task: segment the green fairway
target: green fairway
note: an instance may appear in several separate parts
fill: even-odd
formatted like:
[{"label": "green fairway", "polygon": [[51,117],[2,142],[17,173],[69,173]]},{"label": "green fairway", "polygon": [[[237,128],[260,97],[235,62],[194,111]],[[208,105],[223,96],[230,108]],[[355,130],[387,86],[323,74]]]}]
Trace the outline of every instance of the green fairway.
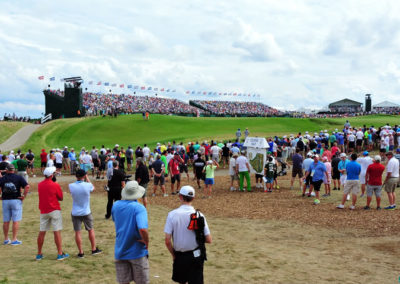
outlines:
[{"label": "green fairway", "polygon": [[[83,146],[88,147],[104,145],[111,148],[117,143],[125,147],[129,145],[133,147],[146,143],[151,146],[155,146],[157,142],[166,142],[175,140],[177,142],[199,141],[215,139],[234,139],[237,128],[241,128],[243,133],[247,126],[250,132],[250,136],[259,136],[263,137],[296,134],[307,130],[312,133],[327,129],[328,130],[341,129],[346,119],[312,119],[290,118],[195,118],[160,115],[151,115],[150,121],[143,121],[141,115],[126,115],[116,118],[104,117],[97,117],[77,119],[68,119],[56,120],[46,124],[33,134],[27,143],[23,146],[23,150],[31,148],[38,154],[41,148],[72,147],[79,149]],[[397,124],[398,116],[368,116],[349,119],[353,126],[371,125],[378,126],[388,123]]]},{"label": "green fairway", "polygon": [[0,144],[4,142],[5,141],[17,131],[24,126],[28,124],[27,123],[21,122],[2,122],[4,121],[0,122]]}]

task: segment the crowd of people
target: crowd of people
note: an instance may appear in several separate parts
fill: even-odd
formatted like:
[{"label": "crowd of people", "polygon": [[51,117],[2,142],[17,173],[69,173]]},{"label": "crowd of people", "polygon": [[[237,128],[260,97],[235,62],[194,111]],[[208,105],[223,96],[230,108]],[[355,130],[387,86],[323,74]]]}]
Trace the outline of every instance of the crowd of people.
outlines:
[{"label": "crowd of people", "polygon": [[198,100],[191,100],[189,103],[193,105],[198,106],[211,113],[217,115],[235,115],[258,116],[263,116],[278,115],[279,111],[275,109],[261,103],[253,102],[244,102],[222,101]]},{"label": "crowd of people", "polygon": [[20,117],[18,116],[14,113],[5,113],[2,120],[7,121],[13,121],[26,122],[30,122],[31,120],[30,116],[26,116]]},{"label": "crowd of people", "polygon": [[196,108],[176,99],[156,97],[118,94],[107,94],[85,93],[83,95],[83,105],[86,109],[86,115],[98,115],[107,114],[115,110],[119,113],[124,113],[126,114],[147,112],[161,114],[191,114],[196,116],[204,112],[203,110]]},{"label": "crowd of people", "polygon": [[[356,209],[357,199],[366,196],[364,209],[369,211],[374,195],[376,200],[376,209],[395,210],[396,206],[395,190],[399,183],[400,137],[400,127],[387,125],[380,127],[369,126],[353,127],[347,120],[342,130],[309,132],[267,138],[266,162],[262,170],[255,175],[256,185],[252,186],[251,177],[252,167],[243,142],[250,134],[249,129],[235,131],[235,141],[176,142],[159,143],[152,149],[147,145],[125,148],[117,144],[112,148],[94,146],[90,149],[82,148],[78,151],[67,146],[47,151],[43,148],[37,158],[31,150],[26,153],[12,151],[1,154],[0,173],[0,186],[3,202],[3,220],[4,244],[20,245],[21,241],[17,239],[19,226],[22,216],[22,203],[29,191],[29,177],[34,175],[35,159],[39,159],[44,180],[38,185],[40,217],[37,260],[43,259],[42,249],[46,232],[53,228],[58,261],[70,257],[63,249],[61,236],[62,222],[60,202],[63,198],[63,192],[56,180],[59,175],[72,174],[77,181],[68,185],[73,200],[72,219],[79,258],[84,257],[81,232],[82,223],[88,232],[92,255],[103,252],[96,245],[92,214],[90,207],[90,195],[95,189],[89,177],[106,180],[107,202],[105,209],[105,218],[114,220],[116,233],[115,253],[117,277],[119,283],[134,281],[138,283],[148,283],[148,252],[149,238],[147,214],[148,196],[178,196],[182,206],[169,213],[164,229],[166,246],[173,259],[174,264],[172,280],[183,283],[193,277],[201,282],[203,275],[203,264],[206,259],[205,243],[211,243],[211,235],[204,216],[192,208],[193,197],[212,198],[217,168],[227,168],[226,174],[230,176],[230,183],[222,186],[228,191],[263,191],[269,194],[279,188],[280,176],[286,175],[291,167],[290,189],[294,189],[297,178],[301,197],[315,197],[312,204],[319,205],[323,199],[331,197],[331,190],[342,190],[343,194],[338,209],[345,209],[345,203],[351,199],[350,211]],[[382,189],[387,192],[388,206],[381,206]],[[189,183],[192,178],[198,186],[197,190],[188,185],[181,186],[185,179]],[[11,220],[13,223],[11,240],[8,236]],[[170,182],[170,190],[166,189],[166,182]],[[195,224],[204,224],[198,230]]]}]

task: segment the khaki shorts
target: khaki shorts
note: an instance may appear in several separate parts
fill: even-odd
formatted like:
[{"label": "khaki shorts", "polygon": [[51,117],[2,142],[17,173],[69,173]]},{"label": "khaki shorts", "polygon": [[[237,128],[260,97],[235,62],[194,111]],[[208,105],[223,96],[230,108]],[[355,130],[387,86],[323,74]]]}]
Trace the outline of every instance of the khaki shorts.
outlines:
[{"label": "khaki shorts", "polygon": [[385,191],[389,193],[390,193],[394,192],[396,187],[397,187],[397,184],[399,180],[399,178],[395,177],[391,178],[389,178],[385,184]]},{"label": "khaki shorts", "polygon": [[62,230],[62,215],[60,210],[55,210],[51,212],[46,214],[40,214],[40,231],[44,232],[45,231],[50,231],[52,225],[54,231],[58,231]]},{"label": "khaki shorts", "polygon": [[137,259],[127,260],[115,260],[117,282],[122,283],[129,283],[133,281],[138,284],[150,283],[149,278],[149,267],[148,256]]},{"label": "khaki shorts", "polygon": [[83,222],[84,225],[86,230],[89,231],[93,229],[93,219],[92,214],[88,214],[90,215],[80,216],[75,216],[71,215],[74,231],[76,232],[81,230],[81,226]]},{"label": "khaki shorts", "polygon": [[360,184],[359,180],[347,180],[344,186],[344,190],[343,193],[346,194],[353,194],[357,195],[359,193],[360,189]]}]

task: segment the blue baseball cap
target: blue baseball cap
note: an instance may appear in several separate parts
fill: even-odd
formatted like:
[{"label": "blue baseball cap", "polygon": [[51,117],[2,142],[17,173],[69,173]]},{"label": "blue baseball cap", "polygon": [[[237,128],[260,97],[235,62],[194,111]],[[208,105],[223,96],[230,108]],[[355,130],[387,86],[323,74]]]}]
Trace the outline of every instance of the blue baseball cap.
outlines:
[{"label": "blue baseball cap", "polygon": [[370,153],[368,151],[364,151],[363,154],[365,156],[366,156]]}]

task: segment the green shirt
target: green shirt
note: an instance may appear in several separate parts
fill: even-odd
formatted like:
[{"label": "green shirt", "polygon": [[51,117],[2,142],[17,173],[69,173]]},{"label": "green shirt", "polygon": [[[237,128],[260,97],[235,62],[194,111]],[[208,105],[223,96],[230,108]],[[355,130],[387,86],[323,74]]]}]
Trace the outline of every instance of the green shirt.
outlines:
[{"label": "green shirt", "polygon": [[329,138],[329,141],[332,143],[336,141],[336,136],[335,135],[331,135]]},{"label": "green shirt", "polygon": [[17,170],[20,171],[26,171],[27,165],[28,167],[28,163],[27,161],[23,159],[19,159],[19,161],[18,159],[16,163],[17,167]]},{"label": "green shirt", "polygon": [[161,156],[160,160],[164,163],[165,169],[165,174],[168,175],[168,168],[166,156],[162,155]]},{"label": "green shirt", "polygon": [[206,168],[206,178],[214,178],[214,172],[217,167],[216,165],[207,165]]}]

